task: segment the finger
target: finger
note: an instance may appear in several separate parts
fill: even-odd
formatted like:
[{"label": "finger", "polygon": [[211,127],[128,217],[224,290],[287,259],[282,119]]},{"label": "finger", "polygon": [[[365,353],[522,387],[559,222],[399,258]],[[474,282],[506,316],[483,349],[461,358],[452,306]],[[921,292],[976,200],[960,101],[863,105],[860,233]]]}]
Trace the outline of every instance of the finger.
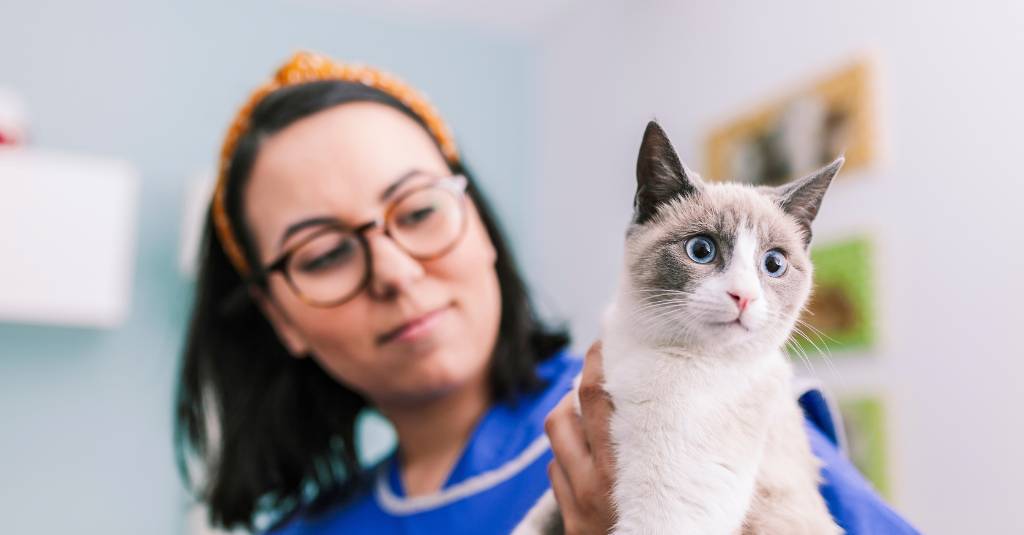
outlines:
[{"label": "finger", "polygon": [[550,414],[545,422],[545,430],[548,436],[555,457],[565,473],[572,488],[578,489],[590,484],[589,478],[592,471],[593,462],[586,446],[584,433],[580,419],[575,413],[570,395],[566,396]]},{"label": "finger", "polygon": [[552,460],[548,465],[548,475],[551,482],[552,490],[561,513],[565,530],[568,533],[575,532],[574,528],[580,516],[580,510],[573,493],[567,476],[557,460]]},{"label": "finger", "polygon": [[579,393],[582,418],[582,425],[590,452],[594,459],[594,463],[599,470],[610,471],[613,465],[613,453],[610,441],[609,422],[614,408],[610,399],[603,387],[603,372],[601,348],[601,344],[599,340],[591,346],[586,355],[582,375]]},{"label": "finger", "polygon": [[601,339],[593,342],[586,352],[582,374],[581,384],[601,384],[603,377],[603,361],[601,357],[602,345]]}]

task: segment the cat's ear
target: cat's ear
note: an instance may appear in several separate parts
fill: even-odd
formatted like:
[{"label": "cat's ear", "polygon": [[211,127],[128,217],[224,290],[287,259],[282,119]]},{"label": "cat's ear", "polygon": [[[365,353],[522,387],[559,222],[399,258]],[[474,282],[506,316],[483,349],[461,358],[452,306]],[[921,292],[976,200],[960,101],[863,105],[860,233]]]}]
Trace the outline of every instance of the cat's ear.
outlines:
[{"label": "cat's ear", "polygon": [[634,212],[633,223],[644,224],[652,218],[660,205],[680,196],[685,197],[696,193],[700,187],[699,178],[683,166],[666,134],[655,121],[650,121],[645,130],[638,157],[636,174],[637,186],[634,202]]},{"label": "cat's ear", "polygon": [[804,177],[774,189],[774,193],[782,209],[797,220],[804,232],[804,246],[809,246],[812,236],[811,225],[817,214],[824,196],[833,179],[844,163],[845,158],[841,156],[830,164]]}]

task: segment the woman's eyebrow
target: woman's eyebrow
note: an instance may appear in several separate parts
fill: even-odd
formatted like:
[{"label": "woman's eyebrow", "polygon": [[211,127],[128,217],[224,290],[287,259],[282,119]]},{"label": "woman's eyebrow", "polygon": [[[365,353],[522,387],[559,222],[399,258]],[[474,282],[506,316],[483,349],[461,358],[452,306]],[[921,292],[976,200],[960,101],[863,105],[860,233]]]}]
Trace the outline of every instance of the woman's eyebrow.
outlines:
[{"label": "woman's eyebrow", "polygon": [[[279,249],[293,235],[307,228],[338,223],[337,218],[324,216],[320,216],[299,221],[290,225],[283,233],[279,242]],[[380,196],[381,202],[385,202],[399,190],[401,186],[409,180],[424,173],[417,169],[412,169],[403,174],[386,187]]]},{"label": "woman's eyebrow", "polygon": [[386,201],[397,192],[402,185],[410,179],[418,175],[423,174],[423,172],[417,169],[411,169],[399,177],[383,190],[380,199],[382,202]]},{"label": "woman's eyebrow", "polygon": [[311,227],[326,225],[338,224],[338,220],[333,217],[320,216],[303,220],[292,224],[285,230],[280,239],[278,246],[279,250],[288,239],[288,238],[304,229]]}]

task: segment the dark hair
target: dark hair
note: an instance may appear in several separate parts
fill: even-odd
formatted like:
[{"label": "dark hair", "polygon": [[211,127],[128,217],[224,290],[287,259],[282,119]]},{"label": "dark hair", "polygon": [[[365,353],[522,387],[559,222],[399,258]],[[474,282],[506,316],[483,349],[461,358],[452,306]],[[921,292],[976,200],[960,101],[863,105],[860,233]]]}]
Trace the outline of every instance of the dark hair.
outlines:
[{"label": "dark hair", "polygon": [[[354,435],[357,416],[367,405],[366,399],[328,375],[312,358],[296,359],[289,354],[257,306],[238,288],[245,284],[225,254],[208,215],[203,237],[197,286],[177,392],[174,438],[178,466],[186,482],[208,506],[212,525],[253,530],[263,514],[279,517],[301,507],[314,510],[343,500],[361,478]],[[469,178],[468,190],[497,252],[495,267],[500,286],[501,314],[498,338],[489,366],[489,386],[494,401],[503,400],[540,386],[534,366],[566,346],[569,340],[564,330],[550,330],[540,321],[492,211],[462,163],[449,164],[452,172]],[[259,265],[251,237],[244,223],[241,195],[262,140],[300,119],[333,106],[356,101],[378,102],[400,110],[424,126],[423,120],[391,96],[360,84],[321,80],[272,92],[253,109],[249,130],[242,135],[229,166],[226,210],[251,266]],[[202,468],[202,480],[197,482],[190,469],[197,460]],[[241,304],[229,306],[233,295],[243,295]]]}]

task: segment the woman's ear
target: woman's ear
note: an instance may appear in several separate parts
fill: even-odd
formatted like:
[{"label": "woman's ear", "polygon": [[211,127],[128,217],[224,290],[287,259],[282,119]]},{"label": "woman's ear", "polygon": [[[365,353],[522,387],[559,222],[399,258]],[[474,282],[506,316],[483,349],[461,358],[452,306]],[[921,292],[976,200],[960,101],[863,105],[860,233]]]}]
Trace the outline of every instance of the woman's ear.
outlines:
[{"label": "woman's ear", "polygon": [[250,296],[273,327],[279,339],[292,356],[296,358],[305,358],[310,352],[309,344],[276,302],[272,299],[259,287],[251,286],[249,290]]}]

